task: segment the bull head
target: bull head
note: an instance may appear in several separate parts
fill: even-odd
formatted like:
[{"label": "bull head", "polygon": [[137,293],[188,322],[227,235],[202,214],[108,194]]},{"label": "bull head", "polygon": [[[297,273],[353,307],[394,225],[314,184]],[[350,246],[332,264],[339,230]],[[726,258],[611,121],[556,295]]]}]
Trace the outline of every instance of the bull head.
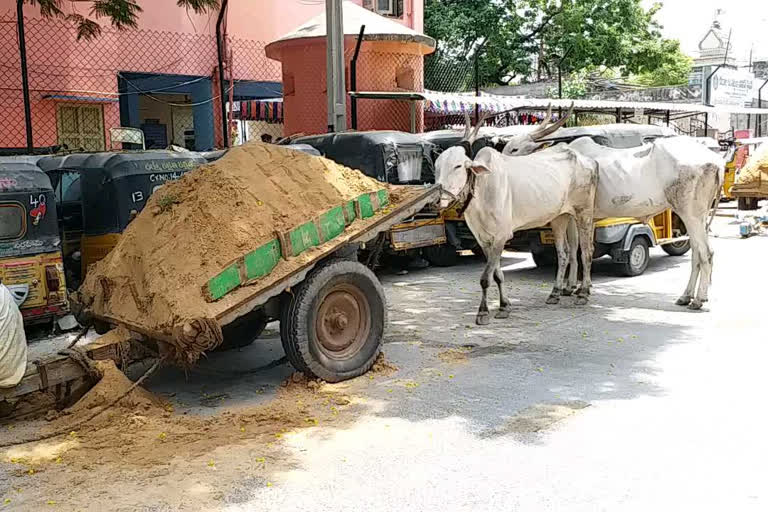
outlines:
[{"label": "bull head", "polygon": [[531,132],[513,137],[502,143],[503,147],[502,154],[509,155],[521,156],[531,154],[545,146],[540,140],[554,133],[564,125],[572,114],[574,107],[574,103],[572,102],[567,113],[554,123],[551,122],[552,106],[550,102],[545,119]]}]

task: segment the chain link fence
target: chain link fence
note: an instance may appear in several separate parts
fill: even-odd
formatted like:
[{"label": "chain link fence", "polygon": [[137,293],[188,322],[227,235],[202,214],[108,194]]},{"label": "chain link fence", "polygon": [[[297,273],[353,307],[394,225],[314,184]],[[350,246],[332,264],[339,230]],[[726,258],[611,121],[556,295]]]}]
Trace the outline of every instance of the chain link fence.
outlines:
[{"label": "chain link fence", "polygon": [[[280,63],[265,57],[265,42],[230,38],[225,43],[225,82],[223,88],[219,80],[217,43],[214,35],[143,30],[124,30],[104,29],[96,40],[78,42],[75,27],[63,20],[28,17],[25,24],[32,135],[32,145],[38,153],[65,149],[94,151],[121,148],[123,144],[111,140],[110,131],[122,125],[143,130],[146,148],[163,148],[174,145],[200,151],[223,146],[225,130],[229,130],[229,140],[238,141],[237,132],[248,132],[245,121],[238,131],[238,103],[251,100],[279,99],[282,95]],[[0,78],[0,153],[27,153],[27,135],[16,17],[9,13],[0,16],[0,50],[4,56]],[[279,126],[283,118],[267,115],[263,121]],[[222,89],[228,120],[222,120]],[[261,121],[264,116],[256,115],[246,120]]]}]

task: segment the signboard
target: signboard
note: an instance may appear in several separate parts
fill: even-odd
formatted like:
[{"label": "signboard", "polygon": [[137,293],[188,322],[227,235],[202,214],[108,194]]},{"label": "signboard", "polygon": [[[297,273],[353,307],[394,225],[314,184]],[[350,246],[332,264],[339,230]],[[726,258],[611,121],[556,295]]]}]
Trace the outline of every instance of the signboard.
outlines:
[{"label": "signboard", "polygon": [[752,100],[754,75],[751,73],[724,68],[720,68],[715,75],[711,77],[709,104],[714,106],[721,105],[737,106],[742,107]]}]

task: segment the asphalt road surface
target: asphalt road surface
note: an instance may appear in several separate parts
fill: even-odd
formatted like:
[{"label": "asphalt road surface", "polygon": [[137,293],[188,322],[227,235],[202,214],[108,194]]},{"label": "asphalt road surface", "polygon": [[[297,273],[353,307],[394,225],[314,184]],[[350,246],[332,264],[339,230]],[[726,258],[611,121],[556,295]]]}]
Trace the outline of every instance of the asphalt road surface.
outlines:
[{"label": "asphalt road surface", "polygon": [[[589,306],[575,306],[571,297],[554,306],[545,305],[553,276],[535,268],[528,254],[505,253],[506,287],[513,309],[511,317],[480,328],[473,323],[480,295],[479,280],[482,261],[468,257],[457,267],[381,276],[391,305],[384,352],[400,370],[389,377],[358,378],[343,385],[346,392],[361,398],[353,418],[341,426],[316,426],[285,435],[281,442],[293,462],[254,479],[245,474],[234,478],[217,503],[218,510],[331,511],[463,510],[556,511],[768,510],[768,446],[765,399],[768,346],[768,236],[738,239],[738,227],[729,219],[717,218],[714,227],[715,268],[711,299],[699,313],[673,305],[688,280],[691,256],[671,257],[655,248],[646,274],[633,278],[620,277],[607,258],[595,262],[593,295]],[[285,365],[233,379],[211,377],[260,365],[281,356],[279,342],[273,332],[272,337],[239,352],[215,354],[188,376],[171,368],[151,379],[149,388],[156,393],[173,393],[179,403],[194,404],[202,391],[227,398],[220,407],[237,407],[267,400],[291,370]],[[169,510],[162,503],[146,502],[136,495],[137,510]],[[189,405],[187,413],[216,414],[217,408]],[[498,298],[492,286],[489,306],[498,308]],[[194,500],[181,509],[195,510]]]},{"label": "asphalt road surface", "polygon": [[[391,307],[391,323],[385,352],[401,369],[392,379],[418,383],[405,391],[384,380],[368,390],[372,409],[348,429],[333,432],[307,431],[286,440],[299,462],[295,469],[275,476],[275,486],[256,490],[252,499],[230,510],[510,510],[531,511],[768,510],[768,477],[765,398],[768,345],[768,259],[768,238],[737,239],[737,227],[724,218],[716,221],[714,286],[705,312],[692,312],[674,305],[688,278],[690,257],[672,258],[656,248],[648,272],[637,278],[617,277],[608,259],[596,262],[594,295],[588,307],[577,307],[566,297],[558,307],[543,304],[552,284],[548,274],[534,269],[531,260],[517,253],[505,261],[507,289],[514,301],[512,317],[479,329],[472,323],[479,298],[479,261],[448,269],[435,269],[384,278]],[[466,350],[467,362],[443,362],[438,355],[448,347]]]}]

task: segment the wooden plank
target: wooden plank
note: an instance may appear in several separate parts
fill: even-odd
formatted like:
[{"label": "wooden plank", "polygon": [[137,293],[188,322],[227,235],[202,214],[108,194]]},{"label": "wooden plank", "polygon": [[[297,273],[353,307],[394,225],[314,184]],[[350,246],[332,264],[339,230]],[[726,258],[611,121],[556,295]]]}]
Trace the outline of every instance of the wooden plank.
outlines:
[{"label": "wooden plank", "polygon": [[[80,365],[68,357],[57,354],[53,354],[40,361],[46,367],[48,389],[64,383],[85,377],[86,373]],[[42,383],[38,371],[38,367],[33,363],[28,363],[24,376],[18,385],[13,388],[0,389],[0,399],[10,399],[41,390]],[[119,346],[123,345],[124,354],[130,354],[130,342],[124,342],[104,344],[97,340],[82,347],[90,359],[96,360],[112,360],[120,363],[120,353]],[[130,359],[130,355],[126,356]]]}]

